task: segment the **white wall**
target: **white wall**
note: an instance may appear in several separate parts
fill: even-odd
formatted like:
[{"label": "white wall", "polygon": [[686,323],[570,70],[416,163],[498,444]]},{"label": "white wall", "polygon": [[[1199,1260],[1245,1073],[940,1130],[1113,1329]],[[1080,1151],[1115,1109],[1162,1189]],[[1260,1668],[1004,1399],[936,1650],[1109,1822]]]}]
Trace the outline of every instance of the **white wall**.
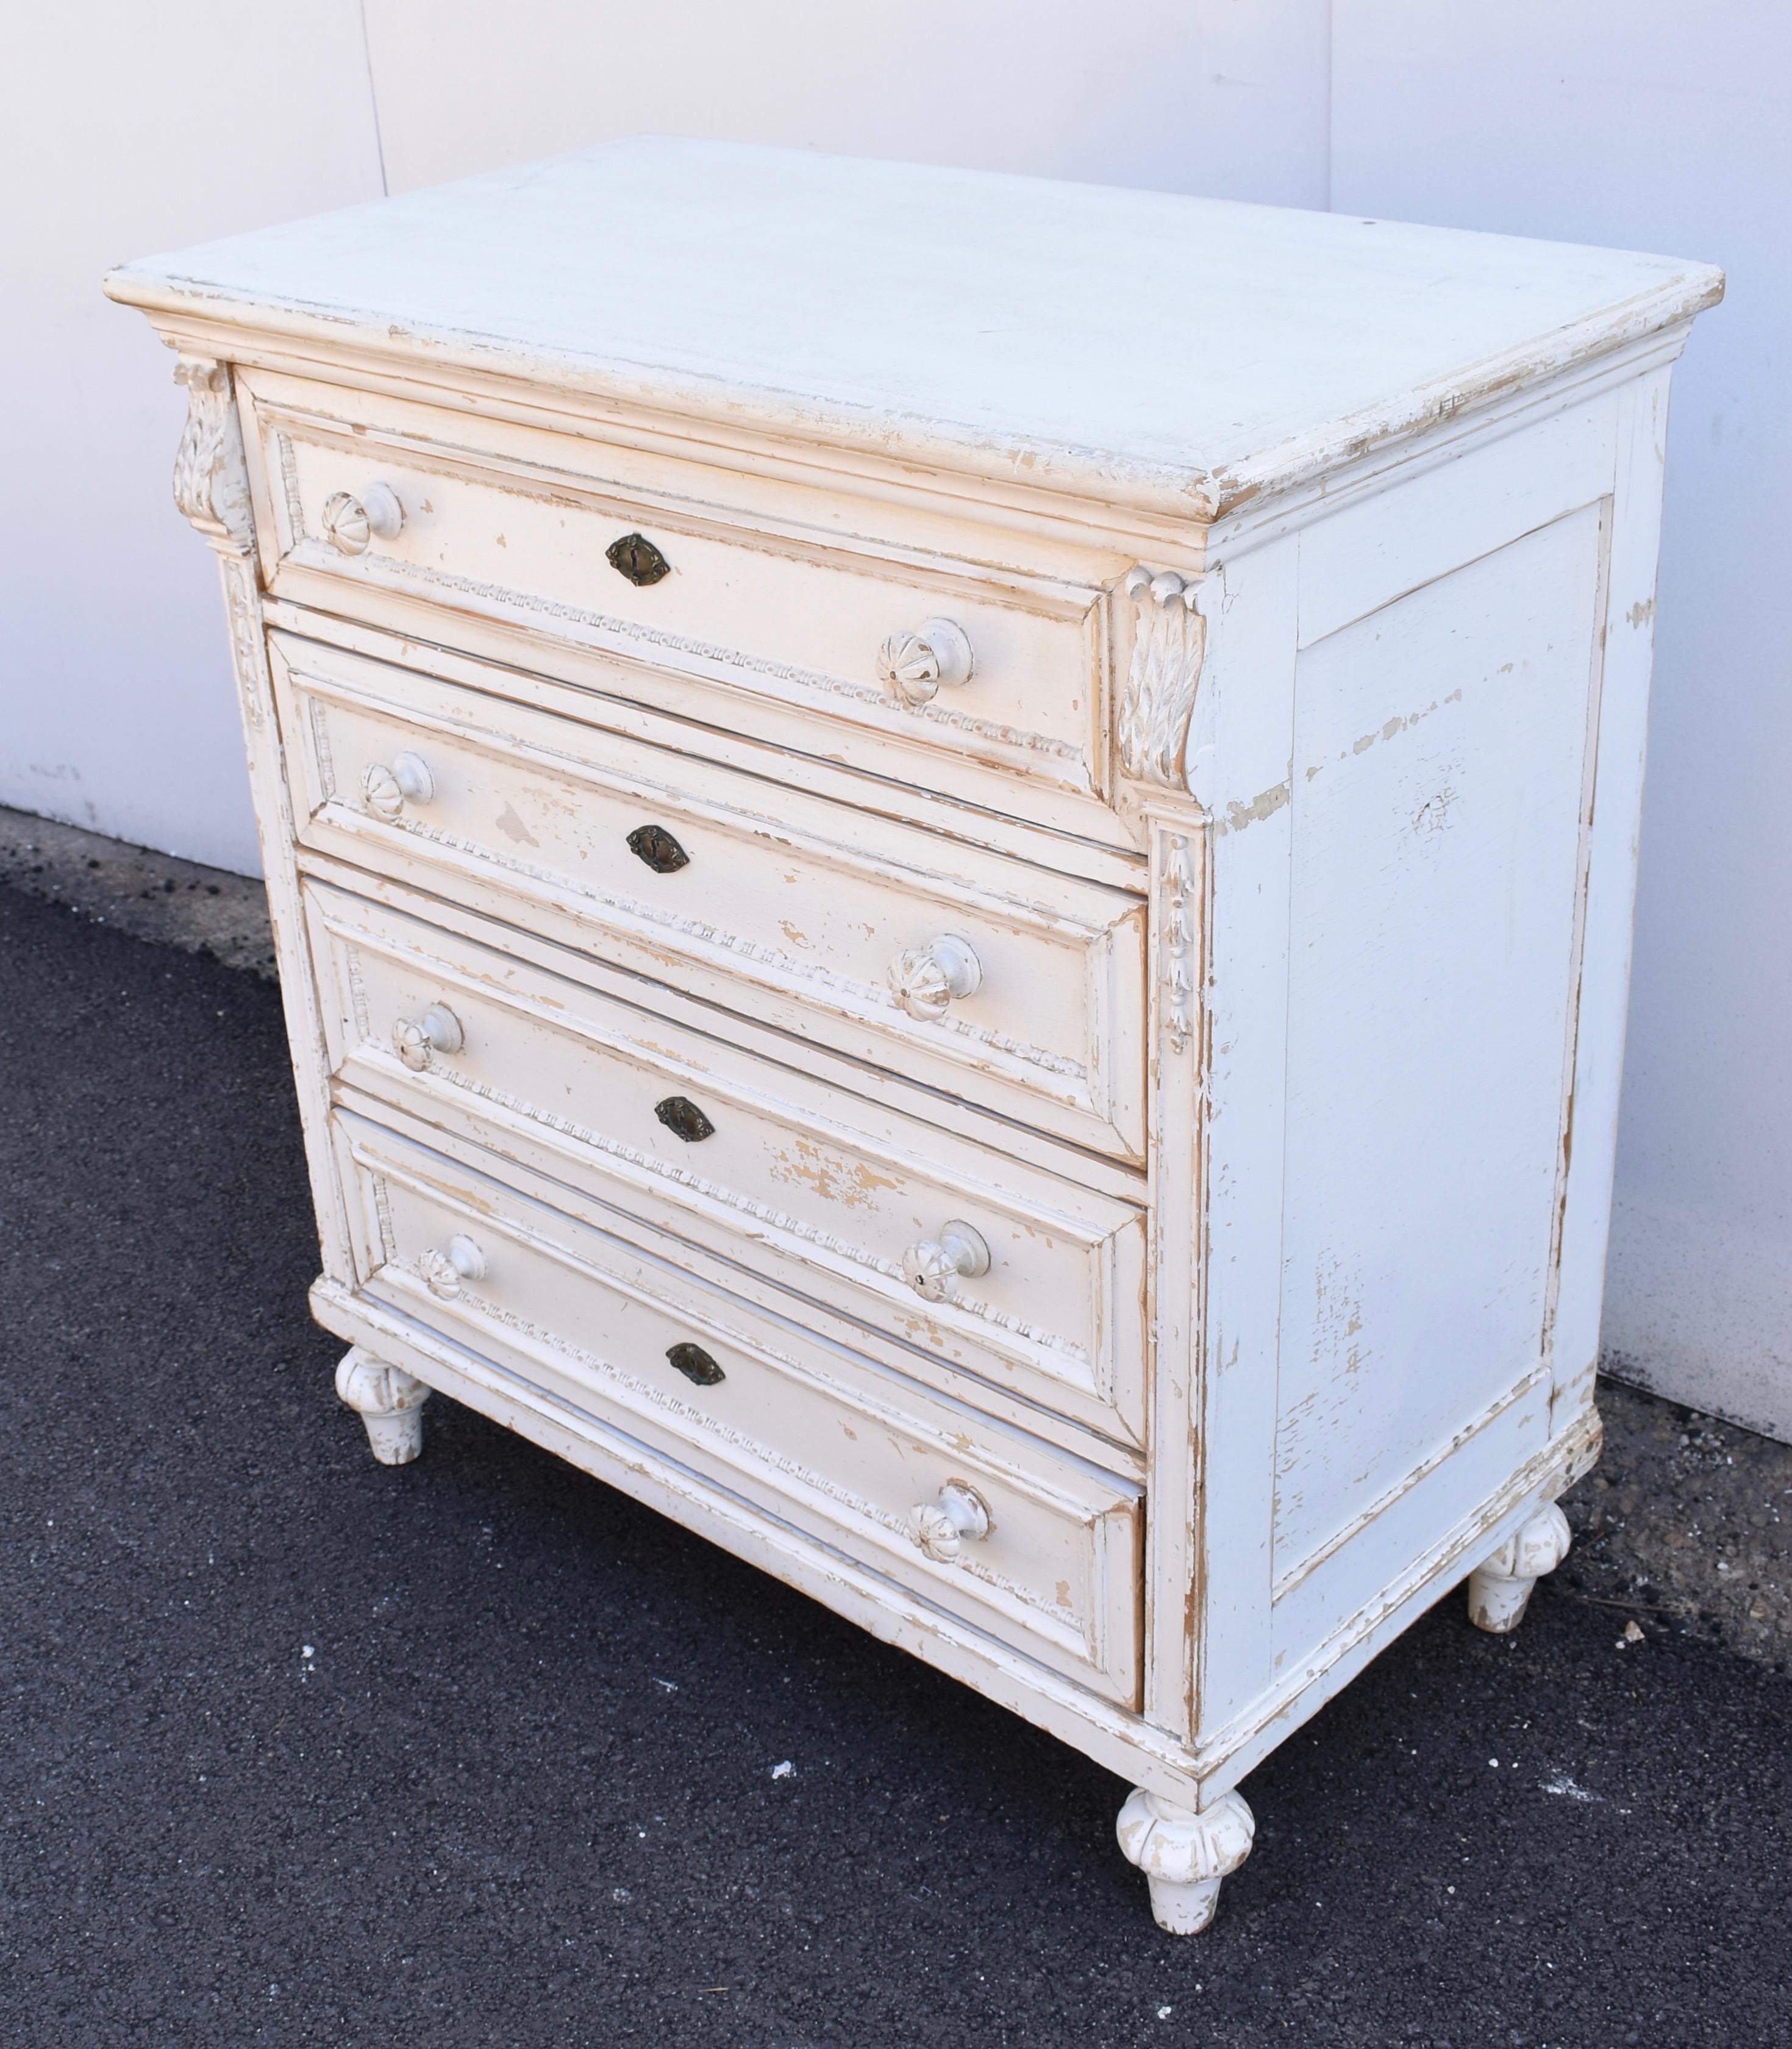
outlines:
[{"label": "white wall", "polygon": [[0,444],[6,451],[6,488],[0,496],[0,802],[251,873],[258,861],[214,564],[171,504],[171,462],[186,410],[167,355],[142,321],[99,297],[99,277],[121,259],[379,195],[379,171],[357,0],[305,0],[305,34],[293,34],[285,10],[190,0],[175,14],[115,0],[66,0],[10,14],[0,87],[0,268],[9,301],[0,340]]},{"label": "white wall", "polygon": [[609,136],[657,130],[841,152],[1323,206],[1325,173],[1325,0],[686,0],[676,6],[507,0],[499,33],[488,0],[367,0],[370,39],[391,189],[402,191],[501,163],[524,161]]},{"label": "white wall", "polygon": [[1721,262],[1730,274],[1727,301],[1701,319],[1676,376],[1668,476],[1635,966],[1604,1339],[1612,1365],[1626,1378],[1792,1438],[1792,812],[1783,784],[1792,750],[1792,670],[1786,616],[1792,515],[1792,423],[1786,356],[1792,329],[1791,9],[1760,0],[1718,0],[1694,10],[1662,0],[1335,0],[1332,35],[1331,203],[1340,209],[1684,254]]},{"label": "white wall", "polygon": [[210,558],[171,509],[167,480],[181,406],[145,324],[99,298],[97,278],[115,260],[368,196],[644,129],[678,130],[1502,228],[1713,258],[1732,270],[1731,300],[1700,325],[1678,384],[1659,623],[1657,706],[1607,1339],[1635,1378],[1791,1435],[1792,1112],[1783,922],[1792,836],[1773,773],[1792,719],[1775,608],[1788,526],[1788,421],[1772,362],[1792,314],[1782,217],[1792,188],[1792,126],[1775,101],[1792,57],[1792,10],[1762,0],[1715,0],[1693,15],[1652,0],[691,0],[650,8],[625,0],[302,0],[247,11],[196,0],[173,20],[112,0],[31,11],[0,84],[10,194],[5,274],[16,292],[0,405],[14,465],[0,560],[9,631],[0,684],[0,800],[250,872],[256,859]]}]

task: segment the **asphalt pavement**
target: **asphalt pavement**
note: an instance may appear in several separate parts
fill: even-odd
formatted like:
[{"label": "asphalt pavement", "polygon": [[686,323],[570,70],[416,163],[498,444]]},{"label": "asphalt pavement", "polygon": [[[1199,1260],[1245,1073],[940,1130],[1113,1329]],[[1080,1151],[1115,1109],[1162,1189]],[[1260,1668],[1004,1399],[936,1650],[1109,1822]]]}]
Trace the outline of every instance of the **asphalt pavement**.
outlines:
[{"label": "asphalt pavement", "polygon": [[1247,1781],[1258,1843],[1203,1937],[1162,1937],[1112,1836],[1124,1786],[1081,1757],[617,1495],[438,1396],[417,1464],[381,1469],[329,1385],[339,1347],[305,1314],[316,1255],[276,990],[213,959],[150,944],[0,887],[0,2043],[61,2049],[303,2044],[775,2049],[1306,2044],[1518,2049],[1792,2043],[1786,1853],[1792,1682],[1782,1673],[1546,1581],[1516,1637],[1479,1635],[1450,1596]]}]

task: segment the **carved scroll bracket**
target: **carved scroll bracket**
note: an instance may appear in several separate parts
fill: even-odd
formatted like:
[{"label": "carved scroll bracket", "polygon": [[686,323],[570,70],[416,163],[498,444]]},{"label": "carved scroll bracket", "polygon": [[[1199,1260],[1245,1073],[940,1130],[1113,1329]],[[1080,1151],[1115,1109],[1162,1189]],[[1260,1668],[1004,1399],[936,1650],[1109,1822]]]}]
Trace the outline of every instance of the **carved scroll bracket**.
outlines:
[{"label": "carved scroll bracket", "polygon": [[187,387],[189,416],[176,459],[173,489],[179,508],[221,554],[247,555],[253,546],[253,530],[247,465],[227,364],[206,359],[183,357],[176,364],[175,380]]},{"label": "carved scroll bracket", "polygon": [[1137,608],[1133,647],[1118,730],[1121,765],[1129,776],[1179,791],[1186,790],[1184,759],[1206,646],[1207,622],[1195,608],[1198,584],[1172,571],[1154,572],[1141,566],[1129,572],[1122,589]]},{"label": "carved scroll bracket", "polygon": [[183,356],[177,363],[174,378],[188,390],[189,414],[175,462],[173,492],[181,511],[206,538],[219,557],[235,671],[244,720],[251,730],[261,729],[270,688],[263,640],[247,468],[227,364],[214,360]]}]

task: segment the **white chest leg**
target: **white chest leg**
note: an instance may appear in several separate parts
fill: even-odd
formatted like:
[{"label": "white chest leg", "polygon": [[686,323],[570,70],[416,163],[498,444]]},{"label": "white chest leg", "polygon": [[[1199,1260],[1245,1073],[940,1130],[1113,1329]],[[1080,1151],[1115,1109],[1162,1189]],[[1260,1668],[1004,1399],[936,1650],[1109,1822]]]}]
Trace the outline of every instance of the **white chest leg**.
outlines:
[{"label": "white chest leg", "polygon": [[1203,1930],[1214,1918],[1222,1879],[1241,1865],[1250,1852],[1254,1831],[1254,1818],[1241,1794],[1230,1792],[1201,1813],[1180,1808],[1143,1789],[1134,1789],[1123,1805],[1116,1825],[1119,1844],[1125,1857],[1147,1875],[1154,1919],[1167,1933],[1188,1934]]},{"label": "white chest leg", "polygon": [[1522,1618],[1537,1577],[1556,1569],[1567,1557],[1572,1540],[1568,1522],[1561,1507],[1552,1503],[1534,1513],[1518,1531],[1472,1572],[1468,1582],[1469,1617],[1475,1626],[1491,1633],[1506,1633],[1515,1629]]},{"label": "white chest leg", "polygon": [[384,1364],[357,1346],[343,1355],[336,1377],[336,1390],[342,1401],[361,1415],[375,1457],[382,1464],[394,1465],[410,1462],[420,1454],[422,1441],[422,1407],[431,1391],[426,1384],[398,1367]]}]

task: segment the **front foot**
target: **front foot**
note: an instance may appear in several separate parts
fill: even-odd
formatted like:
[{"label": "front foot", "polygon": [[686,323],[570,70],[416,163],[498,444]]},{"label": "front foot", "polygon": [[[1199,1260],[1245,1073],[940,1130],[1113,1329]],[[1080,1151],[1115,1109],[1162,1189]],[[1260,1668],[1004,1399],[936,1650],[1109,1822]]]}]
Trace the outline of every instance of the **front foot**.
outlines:
[{"label": "front foot", "polygon": [[1551,1503],[1532,1514],[1509,1540],[1474,1570],[1468,1581],[1469,1619],[1478,1627],[1491,1633],[1507,1633],[1518,1627],[1539,1576],[1557,1569],[1567,1556],[1572,1539],[1568,1520],[1559,1506]]},{"label": "front foot", "polygon": [[1160,1927],[1173,1934],[1191,1934],[1203,1930],[1214,1918],[1222,1879],[1242,1864],[1252,1846],[1255,1822],[1248,1806],[1237,1792],[1229,1793],[1201,1813],[1181,1807],[1141,1788],[1132,1791],[1118,1817],[1117,1832],[1122,1853],[1148,1876],[1153,1915]]},{"label": "front foot", "polygon": [[410,1462],[420,1454],[422,1441],[422,1407],[431,1392],[426,1384],[400,1368],[383,1363],[358,1346],[344,1355],[336,1374],[336,1386],[340,1399],[361,1415],[375,1457],[382,1464],[396,1465]]}]

